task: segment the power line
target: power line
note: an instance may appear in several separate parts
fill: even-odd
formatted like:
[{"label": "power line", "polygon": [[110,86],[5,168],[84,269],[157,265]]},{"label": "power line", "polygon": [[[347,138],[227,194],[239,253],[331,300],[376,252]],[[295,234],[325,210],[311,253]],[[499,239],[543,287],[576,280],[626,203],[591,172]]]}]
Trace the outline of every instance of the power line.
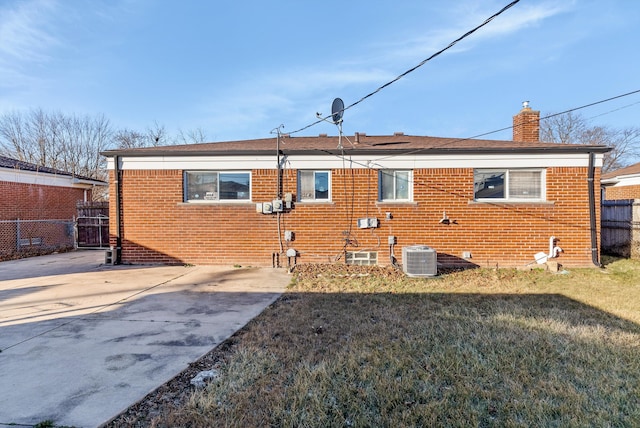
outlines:
[{"label": "power line", "polygon": [[[640,89],[590,103],[580,106],[568,109],[564,111],[547,115],[538,119],[533,119],[532,121],[544,120],[590,107],[628,96],[640,93]],[[507,130],[513,129],[513,125],[510,126],[476,135],[469,137],[455,139],[439,145],[438,148],[444,147],[456,143],[475,139]],[[407,155],[414,154],[429,150],[431,148],[423,148],[407,152],[404,152],[402,155]],[[398,154],[376,159],[376,161],[392,158],[400,155]]]},{"label": "power line", "polygon": [[[619,95],[573,108],[560,112],[547,115],[538,119],[534,119],[533,121],[544,120],[590,107],[607,102],[617,99],[635,94],[640,93],[640,89]],[[469,137],[463,138],[446,143],[447,144],[469,140],[508,130],[513,129],[513,126],[510,126],[476,135]]]},{"label": "power line", "polygon": [[[535,119],[531,121],[545,120],[553,117],[583,109],[607,102],[628,96],[640,93],[640,89],[583,105],[565,110],[561,112],[550,114],[539,119]],[[379,161],[389,159],[396,157],[410,155],[430,150],[433,148],[421,148],[370,160],[366,163],[356,161],[352,159],[349,159],[350,162],[368,169],[380,169],[372,165]],[[513,129],[513,125],[502,128],[468,137],[456,139],[440,144],[437,148],[441,148],[456,143],[470,140],[508,130]],[[327,150],[317,149],[317,151],[334,156],[340,159],[350,158],[351,154],[355,154],[355,152],[348,155],[342,154],[333,153]],[[640,103],[640,101],[623,107],[624,108]],[[361,141],[360,145],[369,145]]]},{"label": "power line", "polygon": [[614,109],[599,114],[594,116],[588,117],[587,120],[591,120],[596,118],[610,114],[624,109],[640,104],[640,101],[636,101],[638,102],[633,103]]},{"label": "power line", "polygon": [[[459,42],[472,34],[489,23],[494,19],[516,4],[521,0],[514,0],[497,12],[488,18],[481,24],[470,30],[452,42],[444,48],[438,51],[422,61],[420,63],[404,72],[392,80],[382,85],[372,92],[364,96],[355,102],[340,110],[343,112],[359,104],[365,100],[371,97],[392,84],[421,67],[429,61],[443,53],[454,46]],[[332,115],[329,115],[299,129],[291,132],[289,134],[295,134],[307,129],[328,119]]]},{"label": "power line", "polygon": [[[349,158],[350,164],[357,164],[369,170],[380,170],[372,165],[379,161],[399,156],[404,156],[430,150],[428,149],[416,149],[416,150],[367,161],[367,163],[359,162],[352,159],[350,155],[346,155],[343,148],[339,154],[324,150],[317,150],[328,155],[332,155],[342,160],[343,164],[343,170],[345,170],[344,162]],[[551,114],[537,120],[543,120],[564,114],[590,107],[635,94],[640,93],[639,89],[576,107],[568,109],[562,112]],[[411,182],[414,187],[416,184],[461,198],[468,199],[468,197],[460,193],[445,189],[440,186],[431,185],[423,181],[416,181],[415,176],[411,175]],[[484,136],[514,128],[510,126],[504,128],[470,137],[454,140],[440,145],[439,147],[443,147],[447,145]],[[351,234],[351,223],[353,220],[353,212],[351,212],[351,218],[347,217],[350,227],[343,246],[340,252],[344,252],[350,244],[349,238]],[[512,207],[490,203],[506,210],[513,210]],[[344,194],[348,195],[346,184],[346,173],[343,178],[344,182]],[[571,227],[578,227],[574,224],[567,221],[560,222]],[[354,195],[353,182],[352,185],[351,196],[353,204]],[[538,217],[534,214],[528,214],[533,217]],[[371,176],[367,180],[368,184],[371,178]],[[367,195],[371,194],[368,190]],[[338,255],[335,260],[339,259]]]},{"label": "power line", "polygon": [[624,97],[638,93],[640,93],[640,89],[623,94],[612,97],[584,105],[564,111],[559,113],[551,114],[540,119],[540,120],[549,119],[549,118],[579,110],[590,107]]}]

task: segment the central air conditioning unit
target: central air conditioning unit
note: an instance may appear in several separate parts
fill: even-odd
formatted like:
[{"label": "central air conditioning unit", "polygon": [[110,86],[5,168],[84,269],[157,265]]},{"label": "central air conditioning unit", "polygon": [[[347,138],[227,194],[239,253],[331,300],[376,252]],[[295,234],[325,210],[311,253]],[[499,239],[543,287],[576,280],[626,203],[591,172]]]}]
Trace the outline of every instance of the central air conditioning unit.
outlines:
[{"label": "central air conditioning unit", "polygon": [[437,275],[437,253],[433,248],[423,245],[416,245],[414,246],[407,246],[402,248],[402,264],[404,273],[410,277],[429,277]]}]

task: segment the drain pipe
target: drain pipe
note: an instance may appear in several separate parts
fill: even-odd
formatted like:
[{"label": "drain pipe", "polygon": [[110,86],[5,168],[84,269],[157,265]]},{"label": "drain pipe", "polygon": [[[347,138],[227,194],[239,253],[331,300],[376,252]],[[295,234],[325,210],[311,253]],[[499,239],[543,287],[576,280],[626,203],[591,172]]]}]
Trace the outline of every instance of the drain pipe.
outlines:
[{"label": "drain pipe", "polygon": [[[281,137],[281,130],[284,126],[282,123],[280,126],[271,131],[272,134],[275,130],[277,134],[276,141],[277,182],[276,197],[277,199],[281,200],[283,196],[283,172],[281,162],[281,153],[280,149]],[[277,212],[276,215],[277,228],[279,248],[277,267],[279,267],[279,255],[284,253],[284,248],[282,240],[281,221],[281,212]]]},{"label": "drain pipe", "polygon": [[593,152],[589,152],[588,179],[589,205],[590,222],[591,244],[591,255],[593,264],[599,267],[601,266],[598,255],[597,225],[596,220],[595,191],[595,155]]},{"label": "drain pipe", "polygon": [[115,201],[115,207],[116,237],[115,260],[115,264],[121,264],[121,250],[122,246],[121,221],[121,184],[120,159],[119,155],[114,155],[114,179]]}]

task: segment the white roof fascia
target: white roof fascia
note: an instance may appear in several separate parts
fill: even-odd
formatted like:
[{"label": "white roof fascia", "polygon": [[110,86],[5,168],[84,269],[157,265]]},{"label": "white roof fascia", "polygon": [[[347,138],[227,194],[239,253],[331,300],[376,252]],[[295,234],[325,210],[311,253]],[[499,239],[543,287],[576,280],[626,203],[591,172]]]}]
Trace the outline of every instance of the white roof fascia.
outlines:
[{"label": "white roof fascia", "polygon": [[601,179],[600,183],[602,184],[600,185],[605,185],[610,186],[614,185],[620,181],[616,178],[610,178],[608,179]]},{"label": "white roof fascia", "polygon": [[[337,155],[282,155],[281,160],[286,169],[339,169],[344,167],[357,168],[392,169],[441,168],[535,168],[558,167],[588,167],[589,156],[585,153],[549,154],[514,154],[468,154],[408,155],[388,156],[356,155],[342,157]],[[231,170],[276,169],[276,156],[239,156],[175,156],[119,157],[121,170]],[[595,167],[602,167],[603,154],[596,154]],[[108,168],[114,170],[113,158],[108,158]]]},{"label": "white roof fascia", "polygon": [[24,184],[40,185],[64,187],[77,188],[90,188],[94,185],[105,185],[103,182],[76,178],[71,176],[62,175],[10,168],[0,168],[0,181]]},{"label": "white roof fascia", "polygon": [[87,179],[74,177],[72,178],[73,186],[74,187],[79,187],[86,188],[96,186],[108,186],[108,183],[98,180]]},{"label": "white roof fascia", "polygon": [[632,175],[628,175],[620,176],[602,182],[608,184],[613,181],[612,187],[616,187],[636,185],[640,185],[640,174],[636,174]]}]

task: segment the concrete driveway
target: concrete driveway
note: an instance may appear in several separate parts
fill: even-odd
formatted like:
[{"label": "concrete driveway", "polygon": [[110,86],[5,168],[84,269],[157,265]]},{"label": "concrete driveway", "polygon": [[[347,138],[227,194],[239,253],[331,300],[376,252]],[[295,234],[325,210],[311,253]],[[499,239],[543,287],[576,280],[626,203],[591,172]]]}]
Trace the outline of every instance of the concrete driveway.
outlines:
[{"label": "concrete driveway", "polygon": [[32,425],[49,419],[58,426],[93,427],[104,423],[186,368],[189,364],[208,352],[260,313],[282,293],[290,280],[285,270],[266,268],[243,268],[200,266],[104,266],[104,251],[86,250],[0,263],[0,424]]}]

